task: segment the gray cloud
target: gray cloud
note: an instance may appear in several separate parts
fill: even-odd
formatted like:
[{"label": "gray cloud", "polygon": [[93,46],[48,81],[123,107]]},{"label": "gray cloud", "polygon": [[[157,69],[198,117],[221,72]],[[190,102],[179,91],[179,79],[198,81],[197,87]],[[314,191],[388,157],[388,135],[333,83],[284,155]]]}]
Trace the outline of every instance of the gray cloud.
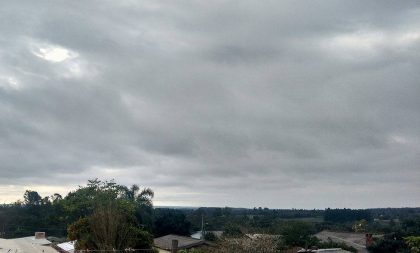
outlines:
[{"label": "gray cloud", "polygon": [[5,3],[0,15],[5,22],[0,22],[0,171],[0,201],[8,201],[29,186],[45,191],[67,191],[93,177],[112,178],[124,184],[139,183],[156,190],[156,204],[252,206],[321,208],[328,207],[418,206],[420,150],[420,92],[418,67],[420,63],[420,7],[417,2],[370,1],[284,2],[227,1],[199,3],[180,1],[121,2],[105,1],[54,3],[26,1]]}]

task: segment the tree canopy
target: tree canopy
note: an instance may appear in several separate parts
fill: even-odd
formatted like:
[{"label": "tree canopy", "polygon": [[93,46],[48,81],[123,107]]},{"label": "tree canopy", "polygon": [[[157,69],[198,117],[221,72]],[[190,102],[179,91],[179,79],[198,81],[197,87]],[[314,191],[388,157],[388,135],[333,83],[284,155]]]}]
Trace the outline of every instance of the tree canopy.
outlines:
[{"label": "tree canopy", "polygon": [[68,201],[66,207],[69,213],[80,215],[80,218],[69,226],[68,231],[69,240],[77,240],[76,249],[103,250],[107,250],[133,248],[151,248],[152,242],[152,235],[139,226],[140,225],[136,217],[136,210],[143,206],[152,206],[153,190],[146,188],[139,192],[139,188],[136,184],[129,188],[125,186],[119,185],[112,181],[107,181],[103,182],[96,179],[89,181],[87,187],[81,187],[77,190],[66,197],[64,201]]}]

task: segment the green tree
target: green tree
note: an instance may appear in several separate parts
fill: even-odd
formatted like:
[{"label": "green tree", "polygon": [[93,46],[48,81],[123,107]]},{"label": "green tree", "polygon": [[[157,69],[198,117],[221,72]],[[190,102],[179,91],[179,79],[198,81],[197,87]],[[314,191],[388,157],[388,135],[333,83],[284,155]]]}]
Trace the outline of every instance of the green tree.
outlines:
[{"label": "green tree", "polygon": [[354,232],[365,232],[366,230],[367,225],[367,221],[364,219],[362,219],[357,221],[353,224],[352,228]]},{"label": "green tree", "polygon": [[204,237],[204,239],[208,241],[212,241],[213,242],[218,240],[217,236],[212,232],[205,232]]},{"label": "green tree", "polygon": [[24,204],[29,205],[41,205],[42,201],[42,199],[40,195],[36,191],[26,190],[24,194]]},{"label": "green tree", "polygon": [[420,236],[409,236],[404,238],[405,241],[409,247],[412,253],[420,253]]},{"label": "green tree", "polygon": [[314,241],[311,235],[315,232],[313,227],[308,223],[307,222],[295,221],[291,221],[283,224],[281,231],[285,244],[289,246],[310,246],[310,244],[314,243]]},{"label": "green tree", "polygon": [[[107,181],[103,182],[96,179],[90,181],[86,187],[81,187],[76,191],[70,194],[64,199],[65,207],[69,212],[81,216],[78,220],[69,226],[68,231],[68,235],[71,240],[77,240],[76,249],[81,250],[107,250],[133,248],[151,248],[152,242],[152,238],[150,234],[139,227],[135,214],[136,206],[139,205],[136,191],[136,187],[129,188],[119,185],[112,181]],[[152,205],[151,197],[146,205]]]},{"label": "green tree", "polygon": [[224,237],[242,237],[243,235],[243,233],[238,225],[230,223],[231,224],[227,224],[225,227],[223,234]]},{"label": "green tree", "polygon": [[58,194],[59,193],[55,193],[50,197],[52,201],[52,203],[56,204],[57,203],[63,199],[62,195]]},{"label": "green tree", "polygon": [[186,216],[183,212],[179,210],[169,209],[155,209],[154,231],[154,235],[158,237],[163,236],[168,234],[189,235],[191,227],[191,223],[186,220]]},{"label": "green tree", "polygon": [[107,250],[133,248],[138,248],[147,249],[151,248],[152,242],[152,236],[147,232],[137,227],[132,215],[126,209],[122,208],[114,203],[109,203],[109,204],[96,208],[91,216],[81,219],[69,227],[69,238],[77,241],[76,249]]}]

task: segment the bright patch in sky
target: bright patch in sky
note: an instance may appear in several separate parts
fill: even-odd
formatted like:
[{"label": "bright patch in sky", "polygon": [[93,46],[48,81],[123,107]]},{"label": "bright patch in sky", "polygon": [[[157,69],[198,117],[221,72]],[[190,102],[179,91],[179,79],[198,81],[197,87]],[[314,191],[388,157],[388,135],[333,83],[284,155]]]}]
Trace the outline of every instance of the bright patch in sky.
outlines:
[{"label": "bright patch in sky", "polygon": [[[50,74],[51,73],[55,73],[58,77],[69,79],[76,78],[80,78],[84,77],[87,72],[92,76],[95,72],[93,68],[88,66],[88,62],[84,59],[76,52],[61,46],[36,41],[31,43],[31,52],[36,56],[50,63],[55,63],[44,67],[51,70]],[[85,71],[88,69],[90,71]]]},{"label": "bright patch in sky", "polygon": [[53,62],[61,62],[66,60],[70,58],[74,58],[77,57],[77,54],[67,49],[61,47],[53,46],[49,46],[47,47],[41,47],[37,49],[39,50],[34,51],[33,54],[45,60]]},{"label": "bright patch in sky", "polygon": [[20,85],[17,79],[11,76],[0,76],[0,87],[8,89],[16,89],[16,90],[20,88]]},{"label": "bright patch in sky", "polygon": [[332,40],[332,43],[344,48],[354,49],[359,50],[371,50],[373,49],[384,41],[384,34],[379,32],[375,33],[374,32],[370,33],[364,33],[356,32],[358,33],[341,35],[336,37]]},{"label": "bright patch in sky", "polygon": [[63,186],[39,185],[35,185],[31,184],[27,185],[16,185],[0,185],[0,197],[1,195],[0,203],[12,203],[18,200],[23,200],[23,195],[26,190],[35,190],[43,197],[49,196],[55,193],[58,193],[64,196],[71,190],[67,187],[62,185]]},{"label": "bright patch in sky", "polygon": [[418,42],[420,39],[420,32],[408,32],[403,34],[397,38],[397,42],[399,42],[401,44],[412,44]]},{"label": "bright patch in sky", "polygon": [[398,33],[387,31],[357,31],[351,33],[341,34],[329,39],[324,45],[326,50],[344,58],[364,58],[376,55],[384,49],[396,49],[398,50],[406,48],[416,43],[420,40],[420,33],[415,31],[398,32]]},{"label": "bright patch in sky", "polygon": [[391,135],[389,138],[389,143],[400,144],[405,144],[409,143],[409,140],[403,136],[399,135]]}]

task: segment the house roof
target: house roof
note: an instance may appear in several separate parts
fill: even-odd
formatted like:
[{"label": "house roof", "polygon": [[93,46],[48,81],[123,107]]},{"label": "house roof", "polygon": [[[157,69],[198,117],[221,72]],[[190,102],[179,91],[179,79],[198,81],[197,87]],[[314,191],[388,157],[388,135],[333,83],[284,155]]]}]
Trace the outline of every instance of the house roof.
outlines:
[{"label": "house roof", "polygon": [[76,241],[68,241],[70,242],[66,242],[58,244],[56,246],[63,250],[67,252],[74,252],[75,246]]},{"label": "house roof", "polygon": [[165,236],[159,237],[154,239],[154,245],[159,248],[167,250],[171,250],[172,248],[172,240],[178,240],[178,249],[186,249],[206,244],[207,243],[203,240],[196,239],[189,237],[170,234]]},{"label": "house roof", "polygon": [[52,243],[45,239],[37,239],[33,236],[29,237],[28,237],[9,239],[0,239],[0,253],[8,252],[31,253],[57,253],[57,251],[51,247],[46,245]]}]

